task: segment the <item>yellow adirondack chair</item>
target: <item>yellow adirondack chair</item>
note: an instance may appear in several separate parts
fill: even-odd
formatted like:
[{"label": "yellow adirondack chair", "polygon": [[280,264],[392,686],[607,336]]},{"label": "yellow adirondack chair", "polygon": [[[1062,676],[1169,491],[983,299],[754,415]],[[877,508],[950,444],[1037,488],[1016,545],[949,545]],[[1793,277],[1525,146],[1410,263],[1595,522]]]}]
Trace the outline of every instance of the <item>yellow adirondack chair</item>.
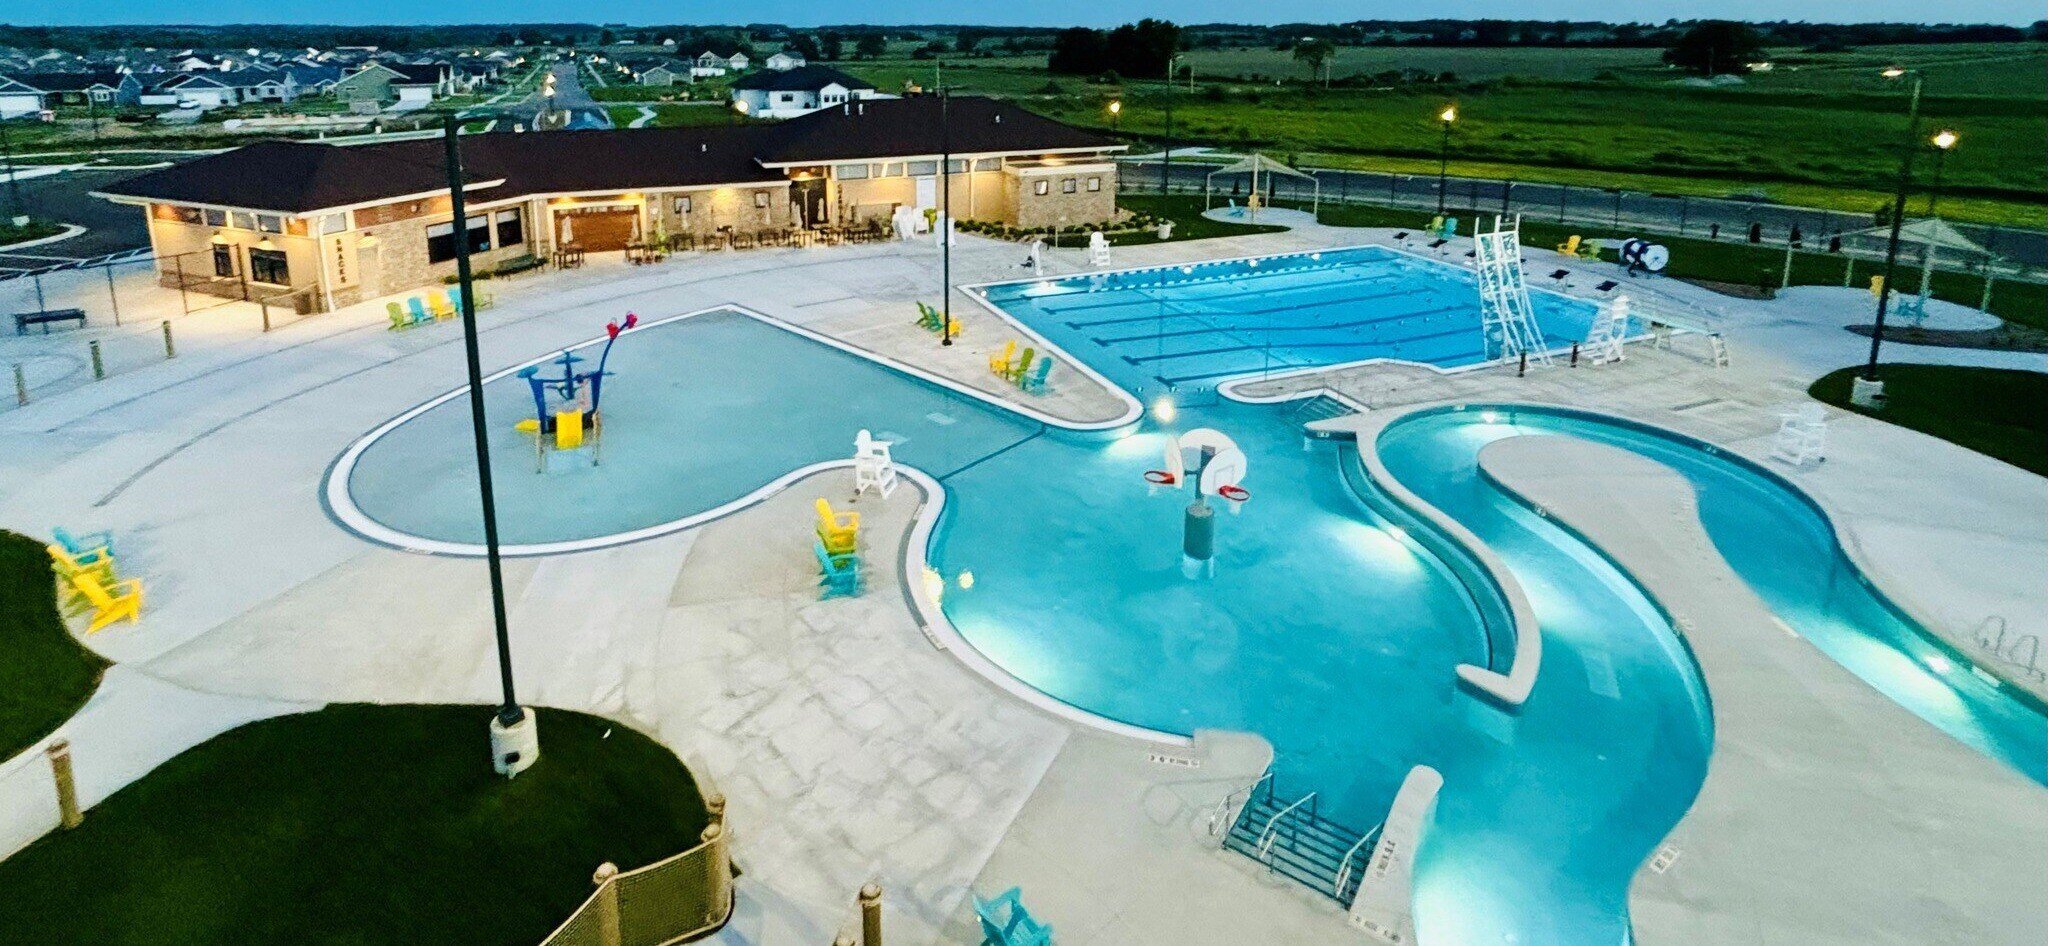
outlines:
[{"label": "yellow adirondack chair", "polygon": [[1014,339],[1006,342],[998,354],[992,355],[989,361],[989,368],[991,372],[999,376],[1007,377],[1011,370],[1013,362],[1016,356],[1017,343]]},{"label": "yellow adirondack chair", "polygon": [[85,574],[71,576],[70,582],[77,595],[92,607],[95,612],[86,633],[94,633],[119,620],[138,621],[143,601],[143,587],[141,581],[133,579],[115,584],[102,583],[97,577]]},{"label": "yellow adirondack chair", "polygon": [[81,575],[88,576],[104,584],[113,582],[116,577],[113,566],[113,560],[103,547],[92,551],[97,556],[93,561],[83,562],[60,545],[50,544],[45,547],[52,560],[52,569],[58,576],[68,594],[66,609],[71,614],[83,609],[83,602],[71,587],[71,578]]},{"label": "yellow adirondack chair", "polygon": [[457,312],[445,293],[428,293],[425,297],[425,301],[432,312],[436,321],[451,319],[457,317]]},{"label": "yellow adirondack chair", "polygon": [[834,510],[828,500],[822,497],[817,499],[815,504],[818,515],[817,534],[829,553],[846,553],[854,551],[857,545],[860,516],[858,512],[839,512]]},{"label": "yellow adirondack chair", "polygon": [[1577,234],[1572,234],[1565,243],[1558,245],[1556,249],[1561,254],[1569,256],[1577,256],[1582,240],[1581,236]]}]

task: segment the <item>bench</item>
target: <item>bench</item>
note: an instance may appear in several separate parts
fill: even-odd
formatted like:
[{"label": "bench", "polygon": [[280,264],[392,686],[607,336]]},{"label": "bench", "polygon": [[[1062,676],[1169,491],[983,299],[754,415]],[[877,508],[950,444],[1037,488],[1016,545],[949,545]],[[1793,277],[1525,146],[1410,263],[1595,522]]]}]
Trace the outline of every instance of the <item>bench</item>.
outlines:
[{"label": "bench", "polygon": [[29,325],[38,324],[43,325],[43,334],[48,334],[50,324],[54,322],[75,321],[81,329],[86,325],[86,315],[82,309],[74,308],[61,309],[18,313],[13,315],[16,326],[17,335],[25,334],[25,330]]}]

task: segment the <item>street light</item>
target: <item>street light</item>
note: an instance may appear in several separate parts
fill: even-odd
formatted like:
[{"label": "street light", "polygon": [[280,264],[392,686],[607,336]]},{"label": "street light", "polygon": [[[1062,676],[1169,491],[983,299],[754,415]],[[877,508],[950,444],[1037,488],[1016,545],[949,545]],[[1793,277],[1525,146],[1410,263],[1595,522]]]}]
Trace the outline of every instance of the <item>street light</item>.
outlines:
[{"label": "street light", "polygon": [[1445,106],[1437,117],[1441,121],[1440,165],[1438,187],[1438,204],[1437,211],[1440,216],[1446,211],[1448,148],[1452,126],[1458,118],[1457,106],[1452,103]]},{"label": "street light", "polygon": [[1926,212],[1928,217],[1934,217],[1941,189],[1946,154],[1959,142],[1959,136],[1954,130],[1944,129],[1935,134],[1930,141],[1936,150],[1935,158],[1936,162]]},{"label": "street light", "polygon": [[1165,86],[1165,124],[1163,161],[1161,179],[1161,193],[1162,197],[1170,194],[1170,184],[1172,169],[1173,131],[1173,110],[1175,67],[1180,58],[1177,54],[1169,58]]},{"label": "street light", "polygon": [[1851,400],[1857,405],[1876,408],[1884,398],[1883,383],[1878,377],[1878,365],[1890,298],[1892,294],[1901,233],[1912,172],[1913,161],[1919,147],[1918,120],[1924,76],[1918,71],[1895,67],[1886,68],[1881,74],[1888,79],[1911,78],[1906,132],[1902,140],[1900,168],[1892,205],[1887,248],[1879,289],[1868,360],[1862,376],[1852,380]]},{"label": "street light", "polygon": [[1122,108],[1122,104],[1120,100],[1113,100],[1108,103],[1107,108],[1111,118],[1113,133],[1119,128],[1119,119]]}]

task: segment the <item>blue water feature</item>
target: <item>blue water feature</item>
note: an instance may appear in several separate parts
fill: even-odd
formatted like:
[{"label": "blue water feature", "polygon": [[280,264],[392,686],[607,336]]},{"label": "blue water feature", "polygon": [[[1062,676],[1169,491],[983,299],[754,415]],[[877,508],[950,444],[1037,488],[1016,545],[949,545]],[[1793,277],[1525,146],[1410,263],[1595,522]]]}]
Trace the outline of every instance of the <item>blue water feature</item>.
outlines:
[{"label": "blue water feature", "polygon": [[[1700,483],[1709,529],[1731,560],[1801,632],[1889,653],[1895,644],[1853,601],[1853,572],[1821,563],[1833,542],[1790,494],[1714,455],[1599,422],[1531,412],[1489,422],[1481,412],[1428,412],[1388,427],[1377,443],[1391,475],[1492,545],[1526,589],[1545,633],[1543,671],[1527,704],[1510,711],[1455,683],[1457,664],[1501,666],[1513,642],[1496,589],[1457,549],[1372,487],[1349,446],[1305,443],[1294,406],[1241,404],[1217,397],[1216,382],[1266,370],[1401,356],[1467,365],[1480,356],[1477,309],[1457,270],[1386,251],[1348,251],[1169,271],[988,287],[988,298],[1128,391],[1174,404],[1116,432],[1084,434],[1048,426],[739,313],[716,312],[641,328],[618,344],[606,389],[603,463],[581,450],[536,474],[532,441],[511,426],[532,411],[523,383],[508,375],[486,383],[501,521],[508,543],[599,540],[716,510],[807,464],[847,458],[857,428],[896,442],[896,458],[938,477],[948,497],[927,561],[945,580],[942,610],[968,642],[1017,679],[1056,699],[1104,717],[1177,734],[1210,727],[1254,730],[1275,744],[1275,776],[1292,792],[1317,791],[1323,814],[1364,829],[1380,819],[1407,767],[1426,762],[1446,775],[1436,821],[1418,861],[1417,910],[1424,943],[1618,944],[1626,941],[1628,878],[1696,796],[1712,740],[1706,693],[1688,654],[1656,607],[1598,551],[1525,509],[1477,475],[1478,450],[1498,438],[1539,430],[1613,441],[1669,463]],[[466,400],[452,397],[395,424],[339,472],[350,503],[382,528],[443,543],[479,541]],[[1184,493],[1150,490],[1141,474],[1159,466],[1166,435],[1202,425],[1226,431],[1248,454],[1251,501],[1220,520],[1214,577],[1187,579],[1178,546]],[[1783,576],[1759,564],[1785,551],[1742,536],[1764,514],[1817,563]],[[1583,331],[1591,306],[1539,300],[1553,342]]]}]

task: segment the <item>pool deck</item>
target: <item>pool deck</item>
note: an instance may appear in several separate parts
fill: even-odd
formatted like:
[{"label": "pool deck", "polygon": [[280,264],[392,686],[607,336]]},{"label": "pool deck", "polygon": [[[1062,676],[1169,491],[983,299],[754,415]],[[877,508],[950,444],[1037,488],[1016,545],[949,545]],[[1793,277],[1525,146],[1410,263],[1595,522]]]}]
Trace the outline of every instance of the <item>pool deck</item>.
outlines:
[{"label": "pool deck", "polygon": [[1479,461],[1489,477],[1583,534],[1622,563],[1678,624],[1709,682],[1715,721],[1715,751],[1700,796],[1660,849],[1674,858],[1661,870],[1649,865],[1638,871],[1629,900],[1639,943],[1703,946],[1778,944],[2027,946],[2048,941],[2048,810],[2039,785],[1924,723],[1815,648],[1790,638],[1743,580],[1727,565],[1700,524],[1693,487],[1673,470],[1618,448],[1556,436],[1524,436],[1486,446]]},{"label": "pool deck", "polygon": [[[968,885],[986,895],[1023,882],[1027,901],[1076,942],[1362,942],[1333,905],[1284,887],[1158,823],[1117,834],[1154,800],[1193,790],[1138,743],[1082,732],[1003,695],[919,635],[886,555],[871,556],[876,590],[856,601],[815,603],[801,585],[807,565],[755,536],[808,529],[808,482],[727,519],[672,536],[602,551],[506,563],[522,700],[608,714],[653,732],[732,798],[738,861],[750,871],[727,943],[816,946],[849,920],[854,886],[878,877],[889,890],[892,941],[925,943],[959,930]],[[77,758],[121,759],[95,791],[111,792],[162,758],[242,719],[336,700],[489,701],[496,692],[482,565],[374,547],[335,525],[319,502],[319,486],[333,457],[377,423],[461,383],[461,335],[452,324],[386,332],[381,299],[258,334],[245,303],[182,317],[175,361],[119,361],[107,380],[40,387],[30,406],[0,412],[0,526],[42,535],[53,525],[117,531],[125,570],[149,582],[147,617],[86,640],[122,664],[73,738]],[[487,370],[582,340],[629,309],[647,319],[736,303],[998,395],[1013,396],[985,364],[1010,333],[961,293],[953,301],[967,333],[950,349],[913,325],[915,300],[935,301],[938,253],[926,243],[682,255],[650,268],[610,261],[493,284],[498,304],[479,316]],[[1936,627],[1964,638],[1988,612],[2048,637],[2048,480],[1878,421],[1838,416],[1826,465],[1791,475],[1834,513],[1873,580]],[[1802,399],[1806,380],[1859,359],[1864,341],[1838,328],[1863,317],[1869,296],[1853,290],[1799,290],[1775,302],[1743,302],[1663,279],[1636,294],[1716,321],[1729,333],[1734,367],[1712,370],[1688,340],[1608,367],[1457,375],[1383,366],[1266,383],[1266,394],[1328,386],[1375,408],[1469,397],[1548,401],[1612,411],[1692,432],[1754,456],[1767,446],[1776,407]],[[1310,227],[1277,234],[1116,248],[1119,268],[1389,241],[1390,232]],[[1099,422],[1127,405],[1079,372],[1058,371],[1037,409],[1078,423]],[[962,236],[952,262],[958,284],[1023,277],[1021,247]],[[86,334],[0,339],[0,358],[73,374]],[[1888,357],[2048,367],[2048,358],[1887,345]],[[915,490],[870,513],[876,543],[908,527]],[[50,279],[51,305],[91,303],[96,284]],[[141,726],[171,690],[185,711],[175,726]],[[1048,275],[1086,271],[1081,250],[1053,251]],[[148,323],[89,336],[146,348]],[[1237,750],[1198,771],[1220,779],[1248,765]],[[1943,917],[1956,908],[1931,896],[1898,908]],[[177,313],[175,292],[123,313]],[[1586,284],[1619,268],[1573,262]],[[1058,825],[1092,826],[1059,845]],[[1462,263],[1463,240],[1441,257]]]}]

